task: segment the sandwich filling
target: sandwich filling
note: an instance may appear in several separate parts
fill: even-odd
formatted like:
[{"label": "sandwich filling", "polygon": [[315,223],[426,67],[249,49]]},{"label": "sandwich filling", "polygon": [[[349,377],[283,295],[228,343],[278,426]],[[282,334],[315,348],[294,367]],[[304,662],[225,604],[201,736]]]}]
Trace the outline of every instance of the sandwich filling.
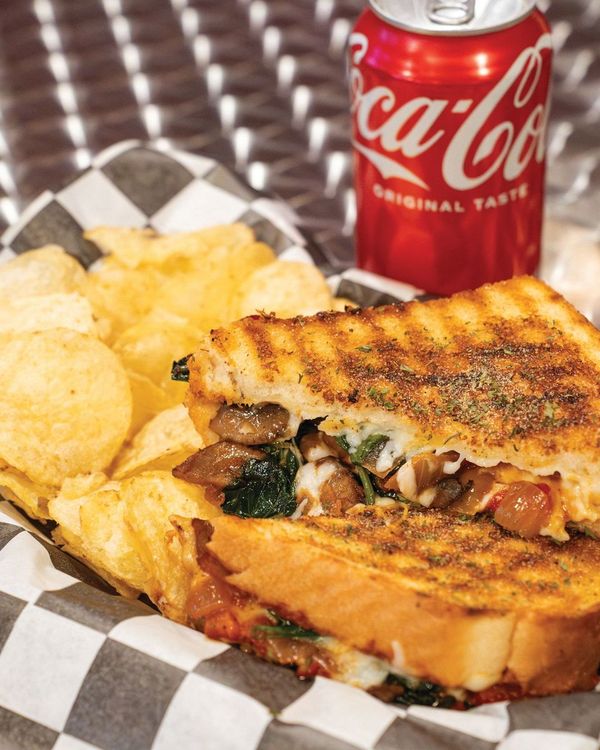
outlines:
[{"label": "sandwich filling", "polygon": [[517,684],[505,683],[490,686],[479,678],[466,688],[449,688],[407,673],[402,648],[399,643],[394,643],[394,659],[390,661],[359,650],[330,635],[324,635],[312,629],[301,614],[277,611],[262,604],[254,597],[227,582],[228,571],[206,547],[213,533],[210,522],[194,519],[192,525],[195,538],[198,565],[202,573],[195,578],[190,590],[186,607],[188,624],[202,631],[209,637],[233,644],[268,661],[293,668],[299,678],[329,677],[366,690],[383,701],[404,705],[416,704],[463,710],[477,705],[520,695],[523,691]]},{"label": "sandwich filling", "polygon": [[366,505],[403,503],[450,511],[467,516],[489,513],[501,527],[524,538],[545,535],[564,542],[570,538],[565,527],[569,519],[562,500],[560,475],[538,476],[507,463],[485,462],[444,447],[408,451],[401,431],[386,434],[368,426],[353,430],[344,425],[331,425],[328,420],[301,421],[277,403],[264,403],[252,405],[222,405],[210,421],[210,429],[221,439],[191,456],[174,470],[175,477],[211,488],[210,496],[224,511],[245,517],[300,516],[342,516]]}]

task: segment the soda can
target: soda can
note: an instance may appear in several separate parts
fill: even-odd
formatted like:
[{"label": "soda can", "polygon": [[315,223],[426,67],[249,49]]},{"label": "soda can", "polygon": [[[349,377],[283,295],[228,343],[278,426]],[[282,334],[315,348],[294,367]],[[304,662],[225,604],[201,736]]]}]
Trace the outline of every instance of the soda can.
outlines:
[{"label": "soda can", "polygon": [[359,267],[409,283],[429,292],[447,294],[521,274],[534,272],[539,264],[544,200],[545,150],[552,54],[550,28],[533,0],[371,0],[352,32],[349,46],[355,183],[357,202],[356,248]]}]

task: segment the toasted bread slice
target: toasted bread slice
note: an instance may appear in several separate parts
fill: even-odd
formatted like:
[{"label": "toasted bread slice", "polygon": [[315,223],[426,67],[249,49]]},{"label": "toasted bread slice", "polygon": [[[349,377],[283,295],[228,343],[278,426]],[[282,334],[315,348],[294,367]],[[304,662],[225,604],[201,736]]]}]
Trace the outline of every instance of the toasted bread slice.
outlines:
[{"label": "toasted bread slice", "polygon": [[411,456],[423,450],[452,450],[481,467],[508,464],[539,477],[560,474],[562,499],[569,521],[592,522],[600,519],[600,332],[553,290],[533,277],[521,277],[438,300],[288,319],[256,315],[210,333],[190,362],[190,388],[186,402],[199,430],[210,440],[209,420],[218,404],[274,402],[283,406],[298,420],[326,418],[318,428],[328,434],[362,438],[377,431],[391,437],[402,455]]},{"label": "toasted bread slice", "polygon": [[389,662],[397,673],[477,692],[499,685],[518,686],[522,694],[540,695],[594,687],[600,658],[600,545],[581,535],[562,547],[546,539],[527,541],[510,536],[484,517],[466,522],[452,514],[394,509],[368,508],[345,518],[246,520],[225,516],[210,521],[215,530],[206,548],[229,572],[227,582],[304,626]]}]

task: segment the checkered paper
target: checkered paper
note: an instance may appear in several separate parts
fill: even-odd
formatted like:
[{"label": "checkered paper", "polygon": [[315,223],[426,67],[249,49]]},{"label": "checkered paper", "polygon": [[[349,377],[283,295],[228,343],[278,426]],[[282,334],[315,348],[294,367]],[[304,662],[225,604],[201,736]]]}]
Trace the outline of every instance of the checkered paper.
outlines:
[{"label": "checkered paper", "polygon": [[[359,690],[329,680],[299,681],[290,670],[268,664],[161,617],[148,605],[123,599],[90,570],[58,549],[7,502],[0,502],[0,750],[189,750],[370,750],[595,750],[600,732],[600,693],[592,693],[489,705],[465,713],[415,706],[405,709],[388,705]],[[219,222],[244,221],[254,227],[260,239],[272,245],[280,257],[318,263],[327,275],[333,291],[364,305],[415,298],[419,290],[353,269],[340,272],[326,265],[318,247],[295,227],[294,214],[268,196],[253,191],[213,160],[178,152],[150,149],[137,142],[126,142],[99,154],[92,166],[59,191],[43,193],[2,237],[0,262],[47,242],[59,243],[88,267],[100,257],[98,248],[82,239],[82,230],[95,225],[150,226],[161,232],[191,230]]]}]

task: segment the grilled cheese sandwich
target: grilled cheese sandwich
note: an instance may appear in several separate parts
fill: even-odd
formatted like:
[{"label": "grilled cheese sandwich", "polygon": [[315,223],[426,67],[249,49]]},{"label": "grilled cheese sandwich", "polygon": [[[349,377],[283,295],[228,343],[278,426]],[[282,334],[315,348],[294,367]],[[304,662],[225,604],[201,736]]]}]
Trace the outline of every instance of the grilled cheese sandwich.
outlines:
[{"label": "grilled cheese sandwich", "polygon": [[[530,277],[521,277],[438,300],[286,319],[265,315],[252,316],[210,333],[189,361],[190,384],[187,401],[191,417],[208,445],[240,434],[240,424],[251,424],[242,442],[251,446],[298,437],[299,426],[311,423],[329,446],[317,461],[336,461],[356,478],[363,502],[381,502],[382,497],[412,501],[426,507],[445,507],[466,514],[489,511],[505,528],[527,537],[541,533],[563,542],[569,538],[568,523],[593,528],[600,520],[600,333],[550,287]],[[252,439],[252,419],[266,406],[279,408],[276,432],[258,431]],[[303,490],[301,484],[295,500],[314,515],[319,512],[319,490]],[[313,483],[328,472],[314,468]],[[370,447],[366,460],[356,459]],[[333,437],[343,453],[330,444]]]},{"label": "grilled cheese sandwich", "polygon": [[[548,539],[524,540],[509,534],[484,516],[466,520],[454,514],[413,509],[407,515],[397,502],[393,508],[359,508],[344,518],[250,519],[222,516],[207,522],[194,521],[200,574],[190,592],[188,623],[214,636],[239,644],[270,660],[296,666],[304,677],[322,673],[363,687],[390,699],[403,701],[407,687],[425,683],[436,687],[434,699],[471,705],[512,696],[538,695],[594,688],[600,656],[600,545],[580,534],[561,549]],[[286,626],[269,625],[269,618],[277,619]]]}]

